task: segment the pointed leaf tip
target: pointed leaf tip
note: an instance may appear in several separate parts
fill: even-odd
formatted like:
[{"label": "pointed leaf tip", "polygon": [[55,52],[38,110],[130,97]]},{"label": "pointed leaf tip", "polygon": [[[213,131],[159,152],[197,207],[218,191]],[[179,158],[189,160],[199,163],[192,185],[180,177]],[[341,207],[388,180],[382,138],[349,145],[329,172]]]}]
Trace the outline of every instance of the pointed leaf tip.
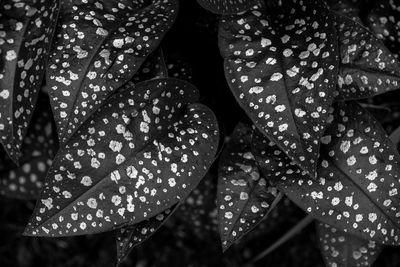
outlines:
[{"label": "pointed leaf tip", "polygon": [[26,229],[27,234],[43,236],[59,236],[95,233],[116,229],[129,224],[139,223],[158,214],[178,202],[197,185],[213,162],[217,150],[219,137],[217,121],[211,110],[200,104],[192,104],[198,100],[198,91],[189,83],[175,79],[166,78],[147,81],[138,84],[130,90],[124,90],[112,97],[83,124],[56,156],[48,175],[41,197],[37,203],[34,213]]},{"label": "pointed leaf tip", "polygon": [[333,101],[336,89],[336,80],[339,63],[336,32],[331,13],[322,1],[266,1],[267,7],[261,6],[239,15],[223,16],[219,31],[220,49],[224,59],[225,75],[232,92],[241,106],[256,126],[264,135],[272,140],[293,160],[303,169],[314,176],[319,155],[319,140],[326,128],[328,111]]}]

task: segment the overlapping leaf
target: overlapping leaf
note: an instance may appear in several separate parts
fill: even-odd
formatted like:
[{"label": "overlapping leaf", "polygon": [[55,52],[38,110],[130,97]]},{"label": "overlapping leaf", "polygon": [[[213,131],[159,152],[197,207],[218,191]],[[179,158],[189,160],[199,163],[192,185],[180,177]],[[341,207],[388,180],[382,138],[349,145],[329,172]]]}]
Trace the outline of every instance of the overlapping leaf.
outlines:
[{"label": "overlapping leaf", "polygon": [[253,151],[264,175],[298,205],[318,219],[346,232],[385,244],[399,244],[399,234],[400,212],[399,207],[400,173],[399,154],[377,121],[365,110],[355,102],[339,103],[332,116],[334,119],[321,141],[321,156],[318,167],[318,179],[314,180],[308,176],[284,155],[275,144],[267,140],[259,134],[253,138]]},{"label": "overlapping leaf", "polygon": [[343,100],[366,98],[392,90],[400,88],[400,63],[396,58],[377,37],[366,28],[360,24],[340,14],[334,13],[338,33],[341,65],[338,77],[339,99],[345,99]]},{"label": "overlapping leaf", "polygon": [[367,267],[371,266],[378,256],[381,250],[382,246],[373,241],[361,239],[355,236],[350,235],[335,228],[327,224],[321,223],[317,223],[317,231],[319,238],[321,250],[325,261],[328,267],[345,267],[349,266],[354,267],[360,267],[364,266]]},{"label": "overlapping leaf", "polygon": [[379,0],[375,2],[375,6],[368,15],[366,22],[370,29],[375,33],[378,38],[382,40],[389,49],[398,57],[400,53],[400,2],[393,0]]},{"label": "overlapping leaf", "polygon": [[259,0],[197,0],[198,3],[204,8],[210,11],[211,12],[218,14],[233,14],[242,12],[248,10],[259,2]]},{"label": "overlapping leaf", "polygon": [[23,140],[28,128],[43,78],[45,65],[53,34],[58,14],[59,4],[59,0],[43,0],[19,1],[3,0],[0,5],[0,116],[0,141],[13,161],[16,163],[21,155],[21,148]]},{"label": "overlapping leaf", "polygon": [[53,131],[52,118],[50,106],[46,98],[39,98],[37,108],[34,114],[29,128],[27,134],[24,138],[22,148],[22,156],[20,162],[20,166],[15,165],[5,152],[1,153],[0,158],[0,193],[9,197],[27,199],[34,199],[38,198],[42,186],[47,172],[51,165],[52,160],[56,152],[56,145],[55,135]]},{"label": "overlapping leaf", "polygon": [[319,152],[319,140],[326,126],[327,112],[333,100],[336,84],[335,80],[338,70],[338,60],[337,39],[331,13],[322,1],[266,1],[271,6],[255,8],[241,15],[223,17],[219,33],[220,49],[225,61],[225,74],[232,91],[240,105],[244,109],[255,124],[264,134],[276,142],[279,147],[305,170],[314,176]]},{"label": "overlapping leaf", "polygon": [[149,56],[138,71],[133,77],[131,81],[126,85],[129,86],[133,86],[135,82],[136,83],[152,79],[168,77],[168,72],[167,67],[165,63],[163,53],[161,48],[159,48]]},{"label": "overlapping leaf", "polygon": [[117,235],[117,255],[119,264],[127,257],[134,247],[146,240],[160,228],[163,224],[176,209],[178,204],[176,204],[170,208],[163,211],[157,215],[149,219],[133,225],[121,229]]},{"label": "overlapping leaf", "polygon": [[115,1],[117,0],[99,2],[92,0],[86,2],[71,0],[64,5],[60,15],[60,23],[57,28],[55,42],[50,58],[50,62],[47,72],[47,83],[61,142],[65,143],[76,130],[102,103],[111,93],[130,80],[137,71],[148,55],[156,49],[165,33],[171,26],[177,13],[177,0]]},{"label": "overlapping leaf", "polygon": [[140,83],[130,90],[125,90],[113,96],[85,122],[56,156],[46,181],[41,198],[38,202],[25,234],[58,236],[93,233],[115,229],[143,221],[156,215],[173,205],[194,188],[204,175],[214,159],[218,143],[218,129],[214,115],[207,107],[199,104],[190,104],[198,100],[198,91],[188,83],[174,79],[158,79]]},{"label": "overlapping leaf", "polygon": [[261,177],[257,164],[251,151],[252,128],[240,122],[236,127],[231,137],[222,154],[219,164],[217,205],[219,209],[219,224],[221,241],[224,250],[228,249],[234,242],[238,240],[254,228],[268,213],[273,202],[277,196],[277,192],[276,188],[270,187],[265,179]]}]

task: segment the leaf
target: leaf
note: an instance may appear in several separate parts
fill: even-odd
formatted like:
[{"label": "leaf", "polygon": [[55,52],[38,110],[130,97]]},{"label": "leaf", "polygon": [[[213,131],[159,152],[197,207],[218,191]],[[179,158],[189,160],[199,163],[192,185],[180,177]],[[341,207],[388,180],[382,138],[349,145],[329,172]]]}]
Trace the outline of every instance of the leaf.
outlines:
[{"label": "leaf", "polygon": [[130,86],[133,86],[134,83],[136,83],[152,79],[168,77],[168,72],[167,67],[165,63],[163,53],[161,48],[159,48],[151,54],[146,60],[138,71],[133,77],[131,81],[127,84],[131,83]]},{"label": "leaf", "polygon": [[350,19],[339,14],[334,14],[339,39],[339,43],[341,63],[338,78],[339,100],[346,100],[366,98],[400,88],[400,63],[378,38],[366,28]]},{"label": "leaf", "polygon": [[344,267],[348,266],[357,267],[365,266],[367,267],[371,266],[378,256],[382,248],[382,246],[373,241],[361,239],[355,236],[350,235],[335,228],[327,224],[321,223],[317,223],[317,232],[319,236],[320,245],[324,260],[329,267]]},{"label": "leaf", "polygon": [[321,154],[317,171],[319,179],[315,180],[309,177],[279,150],[277,146],[267,140],[259,134],[253,138],[253,152],[260,166],[262,172],[268,180],[299,206],[319,220],[354,235],[384,244],[399,244],[399,231],[400,216],[398,191],[400,187],[399,177],[400,173],[400,157],[395,147],[377,121],[365,110],[355,102],[339,103],[332,116],[333,121],[322,139]]},{"label": "leaf", "polygon": [[125,90],[113,96],[83,124],[56,156],[53,164],[47,176],[43,192],[25,232],[26,235],[54,236],[77,235],[102,232],[141,222],[158,214],[178,202],[195,187],[207,171],[214,159],[218,144],[218,126],[213,113],[206,107],[200,104],[191,104],[198,100],[198,90],[187,82],[168,78],[142,82],[130,90]]},{"label": "leaf", "polygon": [[[224,59],[225,75],[230,87],[238,102],[261,132],[274,141],[287,155],[304,169],[314,176],[319,152],[319,140],[326,126],[327,112],[333,101],[336,85],[336,78],[338,63],[335,31],[330,12],[322,1],[296,2],[292,1],[281,1],[283,6],[254,9],[241,15],[223,17],[219,34],[220,49]],[[271,6],[275,1],[267,1]]]},{"label": "leaf", "polygon": [[22,156],[20,162],[20,166],[15,165],[11,159],[9,159],[7,153],[0,153],[0,194],[11,198],[30,199],[34,199],[38,198],[47,172],[50,167],[57,149],[57,146],[53,129],[51,110],[47,97],[42,99],[39,96],[38,104],[34,114],[26,136],[24,138],[22,148]]},{"label": "leaf", "polygon": [[[57,34],[50,58],[46,79],[55,118],[57,125],[60,142],[65,144],[78,128],[113,92],[132,78],[145,60],[158,46],[166,32],[172,25],[177,13],[177,0],[118,1],[114,0],[100,3],[93,0],[83,2],[75,0],[70,0],[68,4],[64,5],[60,13],[60,22],[57,28]],[[74,11],[79,8],[79,12]]]},{"label": "leaf", "polygon": [[258,0],[197,0],[198,3],[205,9],[216,14],[233,14],[242,12],[248,10],[259,2]]},{"label": "leaf", "polygon": [[30,122],[41,85],[44,73],[44,69],[54,30],[58,14],[59,5],[59,1],[46,0],[38,1],[26,1],[28,0],[19,1],[3,0],[0,6],[0,113],[0,141],[8,154],[14,162],[17,162],[21,156],[21,147]]},{"label": "leaf", "polygon": [[375,1],[375,5],[368,15],[366,21],[366,23],[370,29],[374,32],[378,39],[382,40],[391,52],[395,53],[395,56],[398,57],[400,53],[400,23],[399,25],[400,17],[400,12],[399,8],[400,4],[398,1],[388,0],[379,0]]},{"label": "leaf", "polygon": [[236,127],[231,136],[230,140],[227,144],[221,156],[219,164],[217,205],[219,209],[219,227],[223,250],[227,250],[234,242],[239,240],[255,227],[269,212],[273,206],[271,206],[277,196],[277,191],[275,187],[270,187],[264,177],[261,177],[257,164],[251,151],[251,146],[252,128],[240,122]]},{"label": "leaf", "polygon": [[360,18],[360,10],[356,3],[354,1],[346,0],[328,0],[327,3],[331,10],[335,11],[335,12],[347,17],[361,24],[362,24],[362,22]]},{"label": "leaf", "polygon": [[149,219],[133,225],[121,229],[117,235],[117,253],[118,263],[120,263],[127,257],[134,247],[135,247],[146,240],[156,232],[163,224],[176,209],[178,204],[176,204],[169,209],[168,209]]}]

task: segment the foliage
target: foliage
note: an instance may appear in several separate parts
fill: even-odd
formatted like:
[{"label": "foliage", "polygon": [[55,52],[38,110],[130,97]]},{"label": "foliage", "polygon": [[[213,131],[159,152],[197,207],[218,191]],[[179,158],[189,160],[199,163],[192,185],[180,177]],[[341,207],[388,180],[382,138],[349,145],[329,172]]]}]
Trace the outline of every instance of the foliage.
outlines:
[{"label": "foliage", "polygon": [[[321,249],[310,262],[316,266],[368,266],[386,260],[378,255],[390,250],[385,245],[400,245],[400,156],[398,151],[400,107],[399,94],[400,80],[399,3],[395,0],[364,1],[352,0],[199,0],[195,1],[163,0],[58,0],[4,0],[0,9],[0,140],[2,152],[0,158],[0,195],[20,199],[13,204],[5,199],[0,230],[13,229],[27,245],[21,255],[30,255],[28,246],[44,251],[86,240],[94,244],[116,242],[116,259],[105,259],[104,263],[116,262],[121,266],[132,264],[147,266],[166,266],[179,256],[183,266],[237,266],[266,263],[273,266],[296,266],[278,257],[270,262],[262,256],[272,257],[281,236],[291,236],[295,232],[283,230],[299,223],[315,221],[316,228],[306,227],[303,234],[312,236],[312,250]],[[66,261],[61,257],[48,264],[60,266],[77,266],[82,259]],[[296,244],[290,255],[297,259],[303,246]],[[38,236],[51,238],[43,246]],[[17,264],[4,258],[4,266]],[[5,218],[18,219],[9,224]],[[18,256],[19,265],[27,264]],[[287,253],[283,244],[279,253]]]}]

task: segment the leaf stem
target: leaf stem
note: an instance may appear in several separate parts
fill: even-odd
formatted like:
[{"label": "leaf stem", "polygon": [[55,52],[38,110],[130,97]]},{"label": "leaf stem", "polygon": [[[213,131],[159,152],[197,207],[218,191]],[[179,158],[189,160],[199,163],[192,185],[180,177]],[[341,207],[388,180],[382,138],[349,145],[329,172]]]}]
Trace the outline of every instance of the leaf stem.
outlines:
[{"label": "leaf stem", "polygon": [[287,232],[282,236],[273,244],[260,253],[255,257],[247,264],[243,265],[246,266],[250,265],[258,261],[266,256],[278,248],[293,237],[312,222],[314,221],[314,219],[311,215],[307,215],[299,222]]}]

